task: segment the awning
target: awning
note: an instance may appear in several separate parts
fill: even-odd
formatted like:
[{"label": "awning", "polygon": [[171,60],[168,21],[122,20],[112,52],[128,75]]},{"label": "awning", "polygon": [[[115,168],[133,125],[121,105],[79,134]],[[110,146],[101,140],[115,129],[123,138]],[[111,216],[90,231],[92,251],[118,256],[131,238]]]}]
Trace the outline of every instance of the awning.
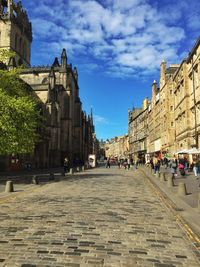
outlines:
[{"label": "awning", "polygon": [[174,154],[188,154],[189,149],[188,151],[188,149],[184,149],[179,151],[178,151]]},{"label": "awning", "polygon": [[188,154],[200,154],[200,149],[194,148],[189,150],[188,149]]},{"label": "awning", "polygon": [[200,154],[200,149],[194,148],[192,149],[184,149],[175,153],[176,154]]}]

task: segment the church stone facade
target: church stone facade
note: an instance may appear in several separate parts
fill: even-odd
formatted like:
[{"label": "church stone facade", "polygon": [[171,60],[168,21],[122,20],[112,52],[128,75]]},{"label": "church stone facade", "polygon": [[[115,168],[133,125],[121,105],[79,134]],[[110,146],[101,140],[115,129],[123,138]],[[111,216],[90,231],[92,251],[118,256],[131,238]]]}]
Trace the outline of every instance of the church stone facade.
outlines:
[{"label": "church stone facade", "polygon": [[39,142],[36,145],[34,155],[26,155],[21,156],[22,164],[27,161],[31,162],[32,166],[37,168],[54,167],[61,166],[65,157],[69,158],[71,165],[84,164],[87,160],[89,154],[96,154],[96,145],[97,141],[93,121],[92,111],[88,117],[82,109],[82,104],[79,96],[78,75],[77,68],[68,63],[67,53],[64,48],[61,54],[60,59],[56,58],[52,61],[52,66],[30,67],[30,61],[32,34],[32,28],[26,13],[23,9],[20,2],[15,4],[13,0],[0,0],[0,47],[4,49],[9,49],[15,52],[15,58],[10,59],[8,63],[8,68],[11,69],[16,66],[22,66],[22,70],[20,75],[21,79],[31,86],[40,101],[38,107],[44,119],[43,126],[37,129],[41,137]]}]

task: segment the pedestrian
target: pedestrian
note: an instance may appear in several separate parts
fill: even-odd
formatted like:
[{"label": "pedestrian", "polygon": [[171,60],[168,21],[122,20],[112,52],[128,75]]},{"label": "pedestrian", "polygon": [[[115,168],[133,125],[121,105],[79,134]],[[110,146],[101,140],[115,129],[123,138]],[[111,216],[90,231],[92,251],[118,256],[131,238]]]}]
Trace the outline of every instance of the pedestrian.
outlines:
[{"label": "pedestrian", "polygon": [[133,158],[131,156],[130,163],[131,168],[133,168],[134,163],[133,162]]},{"label": "pedestrian", "polygon": [[165,156],[163,160],[165,167],[166,170],[168,167],[168,162],[169,162],[167,157]]},{"label": "pedestrian", "polygon": [[108,158],[106,164],[106,168],[110,168],[110,158]]},{"label": "pedestrian", "polygon": [[197,161],[197,175],[199,175],[200,171],[200,160],[198,156]]},{"label": "pedestrian", "polygon": [[181,175],[184,176],[185,176],[185,161],[184,157],[181,157],[178,162],[178,167]]},{"label": "pedestrian", "polygon": [[193,169],[193,171],[196,178],[198,175],[198,162],[196,158],[194,158],[192,163]]},{"label": "pedestrian", "polygon": [[118,169],[120,169],[120,159],[118,159],[117,166],[118,164]]},{"label": "pedestrian", "polygon": [[170,168],[172,175],[173,180],[177,174],[177,170],[178,162],[175,156],[174,154],[174,156],[170,161]]},{"label": "pedestrian", "polygon": [[64,163],[64,173],[68,172],[69,170],[69,159],[66,157],[65,156]]},{"label": "pedestrian", "polygon": [[155,174],[160,171],[160,160],[159,160],[157,155],[155,155],[153,159],[154,170],[154,174]]},{"label": "pedestrian", "polygon": [[128,158],[127,162],[128,166],[128,171],[130,168],[130,158]]},{"label": "pedestrian", "polygon": [[124,164],[125,171],[127,168],[128,164],[127,163],[127,159],[125,159]]},{"label": "pedestrian", "polygon": [[139,169],[138,168],[138,165],[139,161],[137,158],[135,161],[135,170]]},{"label": "pedestrian", "polygon": [[151,157],[149,163],[150,165],[152,173],[154,169],[153,159]]}]

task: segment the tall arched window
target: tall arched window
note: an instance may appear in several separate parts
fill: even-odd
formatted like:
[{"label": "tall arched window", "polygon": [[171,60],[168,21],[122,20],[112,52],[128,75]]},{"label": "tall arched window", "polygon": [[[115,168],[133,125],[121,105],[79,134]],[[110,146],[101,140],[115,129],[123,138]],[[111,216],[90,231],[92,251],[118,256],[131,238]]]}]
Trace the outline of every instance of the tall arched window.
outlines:
[{"label": "tall arched window", "polygon": [[22,38],[20,38],[19,43],[19,50],[20,54],[23,54],[22,47]]},{"label": "tall arched window", "polygon": [[19,35],[15,34],[15,50],[19,49],[18,48],[18,36]]},{"label": "tall arched window", "polygon": [[24,41],[23,47],[23,51],[24,57],[27,61],[27,46],[25,42]]},{"label": "tall arched window", "polygon": [[21,66],[23,63],[22,59],[20,58],[18,61],[18,65]]}]

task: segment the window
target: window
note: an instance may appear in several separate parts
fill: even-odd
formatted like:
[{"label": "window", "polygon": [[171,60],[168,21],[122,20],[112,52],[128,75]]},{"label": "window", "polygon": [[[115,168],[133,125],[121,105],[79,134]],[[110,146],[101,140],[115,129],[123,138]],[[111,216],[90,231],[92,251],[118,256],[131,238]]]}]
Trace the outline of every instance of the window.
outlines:
[{"label": "window", "polygon": [[15,50],[19,49],[18,48],[18,36],[19,35],[15,34]]},{"label": "window", "polygon": [[172,107],[171,105],[170,110],[173,111],[173,106]]},{"label": "window", "polygon": [[23,63],[22,59],[19,59],[18,61],[18,65],[21,66]]},{"label": "window", "polygon": [[42,84],[47,84],[48,82],[48,78],[46,77],[42,80]]},{"label": "window", "polygon": [[20,38],[19,43],[19,49],[21,55],[22,52],[22,38]]},{"label": "window", "polygon": [[174,122],[171,122],[171,127],[175,126],[174,125]]}]

